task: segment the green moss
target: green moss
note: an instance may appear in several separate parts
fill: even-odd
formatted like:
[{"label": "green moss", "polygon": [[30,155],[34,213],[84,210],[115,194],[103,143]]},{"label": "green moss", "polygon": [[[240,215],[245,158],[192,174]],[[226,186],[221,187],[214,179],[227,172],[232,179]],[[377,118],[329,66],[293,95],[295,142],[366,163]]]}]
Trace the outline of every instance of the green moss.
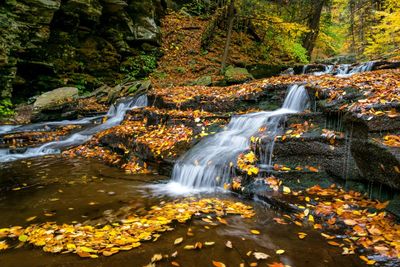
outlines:
[{"label": "green moss", "polygon": [[0,100],[0,118],[8,117],[13,115],[14,114],[13,105],[10,99],[8,98]]},{"label": "green moss", "polygon": [[155,55],[149,54],[142,54],[140,55],[135,57],[131,57],[126,60],[121,64],[120,71],[127,74],[129,76],[136,79],[141,78],[143,78],[147,76],[155,70],[157,66],[157,58]]}]

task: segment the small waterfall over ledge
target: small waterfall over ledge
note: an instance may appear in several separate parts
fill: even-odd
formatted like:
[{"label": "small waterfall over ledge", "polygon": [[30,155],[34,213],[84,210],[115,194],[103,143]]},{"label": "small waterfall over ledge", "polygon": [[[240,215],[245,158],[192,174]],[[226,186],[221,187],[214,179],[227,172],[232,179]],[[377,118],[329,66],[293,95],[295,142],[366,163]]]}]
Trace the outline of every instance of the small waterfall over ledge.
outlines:
[{"label": "small waterfall over ledge", "polygon": [[255,134],[261,127],[266,126],[275,133],[282,116],[303,111],[309,102],[308,95],[304,86],[299,85],[290,86],[282,108],[274,111],[266,112],[259,112],[233,117],[225,130],[201,141],[178,160],[173,169],[171,185],[171,190],[176,184],[175,188],[181,187],[182,192],[188,189],[212,188],[220,186],[229,181],[232,175],[232,171],[231,162],[235,163],[238,155],[250,147],[250,137]]},{"label": "small waterfall over ledge", "polygon": [[[71,135],[65,139],[60,141],[55,141],[46,143],[38,147],[28,148],[22,153],[13,153],[8,149],[0,149],[0,162],[7,162],[25,158],[35,157],[60,153],[61,149],[82,144],[87,141],[96,133],[108,129],[121,123],[127,111],[136,108],[147,106],[147,95],[143,95],[136,98],[129,98],[115,105],[112,105],[105,116],[107,119],[103,124],[92,126]],[[74,121],[77,122],[85,121],[89,118],[83,118],[85,119]]]}]

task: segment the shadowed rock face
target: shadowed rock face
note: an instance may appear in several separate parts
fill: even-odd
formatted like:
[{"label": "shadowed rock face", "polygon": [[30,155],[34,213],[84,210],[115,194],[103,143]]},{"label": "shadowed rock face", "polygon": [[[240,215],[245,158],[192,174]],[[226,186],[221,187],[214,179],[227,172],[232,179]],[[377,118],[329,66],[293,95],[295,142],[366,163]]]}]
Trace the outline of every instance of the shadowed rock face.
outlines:
[{"label": "shadowed rock face", "polygon": [[135,61],[143,52],[155,57],[158,53],[157,48],[160,41],[159,20],[171,1],[157,0],[142,1],[138,0],[69,0],[65,1],[57,0],[29,0],[17,1],[5,0],[0,6],[0,71],[0,93],[1,97],[27,98],[41,92],[48,91],[58,87],[72,86],[83,87],[87,89],[93,89],[104,83],[112,84],[117,80],[127,74],[129,70],[122,68],[124,61]]}]

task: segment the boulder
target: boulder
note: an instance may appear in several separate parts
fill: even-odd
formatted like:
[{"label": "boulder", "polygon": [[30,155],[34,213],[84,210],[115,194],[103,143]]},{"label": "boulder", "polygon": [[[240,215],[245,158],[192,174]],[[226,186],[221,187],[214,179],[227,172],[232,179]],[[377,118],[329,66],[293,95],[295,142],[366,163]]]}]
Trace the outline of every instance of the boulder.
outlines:
[{"label": "boulder", "polygon": [[248,70],[244,68],[240,68],[231,66],[229,66],[226,70],[224,74],[226,83],[229,84],[237,84],[246,82],[254,79],[252,75],[248,72]]},{"label": "boulder", "polygon": [[206,86],[210,86],[212,83],[212,77],[210,76],[202,76],[200,77],[191,83],[193,85]]},{"label": "boulder", "polygon": [[34,104],[34,108],[35,110],[39,110],[65,104],[66,102],[70,102],[70,101],[78,96],[78,89],[75,87],[62,87],[64,88],[60,88],[44,93],[38,97],[37,98]]}]

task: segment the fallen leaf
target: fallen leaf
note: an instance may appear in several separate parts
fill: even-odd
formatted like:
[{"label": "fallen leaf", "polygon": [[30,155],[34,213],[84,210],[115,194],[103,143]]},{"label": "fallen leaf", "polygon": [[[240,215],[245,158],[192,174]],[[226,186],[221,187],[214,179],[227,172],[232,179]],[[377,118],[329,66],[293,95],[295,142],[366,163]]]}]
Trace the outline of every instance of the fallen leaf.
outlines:
[{"label": "fallen leaf", "polygon": [[261,252],[254,252],[253,254],[256,259],[258,260],[262,260],[266,259],[270,257],[269,255]]},{"label": "fallen leaf", "polygon": [[216,267],[226,267],[226,265],[224,263],[215,261],[212,261],[213,265]]},{"label": "fallen leaf", "polygon": [[260,233],[260,231],[256,230],[252,230],[250,231],[252,234],[259,235]]},{"label": "fallen leaf", "polygon": [[151,257],[151,261],[152,263],[156,262],[161,261],[163,257],[162,254],[154,254],[152,258]]},{"label": "fallen leaf", "polygon": [[179,238],[178,238],[174,241],[174,245],[177,245],[183,242],[183,238],[181,237]]}]

